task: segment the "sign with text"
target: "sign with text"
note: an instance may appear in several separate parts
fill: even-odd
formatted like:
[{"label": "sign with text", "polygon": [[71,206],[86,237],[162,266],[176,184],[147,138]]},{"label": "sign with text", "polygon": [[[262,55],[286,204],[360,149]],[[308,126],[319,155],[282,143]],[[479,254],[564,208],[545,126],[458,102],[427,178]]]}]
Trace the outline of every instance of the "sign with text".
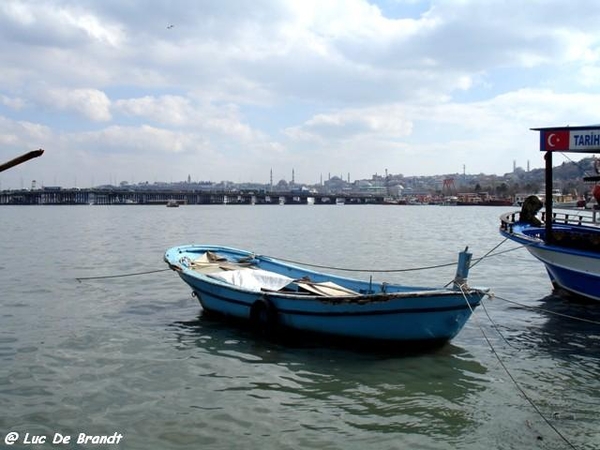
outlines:
[{"label": "sign with text", "polygon": [[540,131],[540,151],[558,151],[571,152],[592,153],[600,151],[600,126],[598,127],[576,127],[535,129]]}]

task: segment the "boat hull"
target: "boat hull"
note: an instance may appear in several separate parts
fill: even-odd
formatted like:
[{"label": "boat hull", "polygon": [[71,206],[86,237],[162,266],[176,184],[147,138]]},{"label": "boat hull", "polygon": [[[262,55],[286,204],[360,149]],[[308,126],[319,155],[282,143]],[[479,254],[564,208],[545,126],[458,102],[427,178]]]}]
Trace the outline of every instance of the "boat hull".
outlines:
[{"label": "boat hull", "polygon": [[554,285],[575,295],[585,297],[593,300],[600,301],[600,259],[583,255],[566,253],[563,249],[551,246],[530,246],[526,248],[534,257],[543,262]]},{"label": "boat hull", "polygon": [[[411,287],[402,287],[386,284],[369,286],[369,282],[362,282],[329,275],[326,279],[361,291],[373,288],[374,292],[352,296],[331,296],[301,295],[278,292],[254,292],[219,282],[177,263],[186,252],[181,250],[166,252],[165,260],[176,269],[183,281],[188,284],[205,310],[248,321],[269,331],[279,329],[330,335],[338,337],[374,341],[411,341],[439,343],[449,341],[458,334],[486,293],[482,290],[467,289],[464,293],[460,290]],[[309,276],[316,279],[325,275],[288,265],[284,271],[295,279]],[[282,272],[282,263],[266,257],[262,261],[261,267]]]},{"label": "boat hull", "polygon": [[[502,227],[500,231],[502,235],[522,245],[537,259],[543,263],[554,286],[576,296],[600,302],[600,254],[595,251],[587,251],[582,248],[571,248],[559,245],[546,243],[543,239],[543,232],[541,228],[518,223],[514,223],[509,227]],[[559,226],[556,231],[564,233],[573,233],[582,232],[576,227]]]}]

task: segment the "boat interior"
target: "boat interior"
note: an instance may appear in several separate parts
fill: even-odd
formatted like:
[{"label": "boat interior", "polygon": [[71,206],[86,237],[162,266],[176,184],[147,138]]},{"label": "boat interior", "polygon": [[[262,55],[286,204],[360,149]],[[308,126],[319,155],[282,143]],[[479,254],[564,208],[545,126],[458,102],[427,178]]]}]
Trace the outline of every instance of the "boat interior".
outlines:
[{"label": "boat interior", "polygon": [[237,260],[233,260],[212,251],[207,251],[195,259],[189,261],[189,267],[210,277],[243,288],[265,291],[313,295],[328,297],[357,296],[367,293],[353,290],[331,281],[312,281],[308,275],[296,279],[276,272],[260,268],[260,261],[254,258],[243,257]]},{"label": "boat interior", "polygon": [[421,287],[406,286],[381,282],[373,282],[372,277],[367,281],[348,278],[316,272],[283,263],[268,257],[230,252],[225,249],[221,251],[183,252],[182,262],[189,268],[206,276],[245,289],[257,291],[328,297],[357,297],[367,295],[377,295],[393,293],[426,291],[430,292],[437,289]]}]

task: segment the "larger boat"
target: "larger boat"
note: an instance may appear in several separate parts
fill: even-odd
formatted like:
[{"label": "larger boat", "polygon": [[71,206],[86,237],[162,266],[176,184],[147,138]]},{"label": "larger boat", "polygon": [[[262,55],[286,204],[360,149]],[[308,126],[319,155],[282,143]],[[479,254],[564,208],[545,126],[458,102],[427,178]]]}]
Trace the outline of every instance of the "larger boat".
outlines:
[{"label": "larger boat", "polygon": [[[598,210],[557,209],[553,203],[552,179],[552,156],[555,151],[583,153],[594,153],[600,151],[600,126],[588,126],[541,128],[532,129],[540,132],[540,150],[545,152],[545,198],[543,204],[536,195],[526,199],[521,210],[501,216],[500,234],[524,246],[532,255],[543,263],[555,288],[582,298],[600,301],[600,232]],[[600,176],[591,176],[583,179],[590,182],[600,181]]]},{"label": "larger boat", "polygon": [[466,250],[460,253],[456,278],[450,287],[430,288],[354,279],[314,271],[267,256],[256,255],[252,252],[214,245],[189,245],[171,248],[164,254],[164,260],[191,288],[204,310],[248,321],[260,330],[269,332],[280,331],[314,333],[352,340],[423,344],[429,347],[442,344],[456,336],[488,290],[470,288],[466,283],[471,256]]}]

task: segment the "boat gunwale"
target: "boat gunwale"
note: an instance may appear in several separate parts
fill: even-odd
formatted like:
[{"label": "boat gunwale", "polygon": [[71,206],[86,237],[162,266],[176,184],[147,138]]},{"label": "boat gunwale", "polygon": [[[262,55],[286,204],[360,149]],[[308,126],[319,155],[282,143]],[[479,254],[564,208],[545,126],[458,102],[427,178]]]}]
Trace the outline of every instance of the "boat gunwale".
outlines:
[{"label": "boat gunwale", "polygon": [[[433,307],[425,307],[421,306],[416,308],[412,307],[389,309],[385,309],[342,311],[316,311],[299,310],[277,307],[277,312],[283,314],[307,316],[366,316],[408,314],[437,313],[443,313],[451,311],[458,311],[467,309],[471,310],[480,304],[487,292],[483,290],[474,290],[475,294],[470,295],[466,294],[472,301],[463,301],[453,305],[441,307],[437,306]],[[217,294],[213,292],[205,292],[197,286],[192,289],[200,299],[202,295],[210,296],[220,301],[250,307],[251,303]],[[323,302],[322,299],[329,299],[325,297],[310,296],[313,297],[305,300],[313,300],[322,303],[329,303],[328,301]],[[271,294],[259,297],[271,300],[275,300]],[[452,294],[460,294],[460,292],[451,291]],[[295,299],[287,297],[283,300],[293,300]],[[336,303],[336,305],[341,305],[341,303]]]},{"label": "boat gunwale", "polygon": [[461,290],[446,288],[435,288],[389,293],[377,292],[361,294],[350,296],[346,295],[340,296],[325,296],[313,294],[296,293],[292,291],[287,292],[264,290],[259,292],[251,290],[208,276],[208,275],[186,267],[178,266],[169,263],[169,266],[174,270],[185,274],[190,277],[207,284],[254,295],[259,294],[270,297],[279,298],[301,300],[315,300],[322,303],[349,304],[354,304],[384,302],[409,298],[422,298],[448,296],[458,296],[485,293],[489,290],[485,288],[466,287]]},{"label": "boat gunwale", "polygon": [[[543,237],[546,231],[544,225],[538,226],[532,225],[518,220],[519,211],[512,211],[514,212],[505,213],[500,216],[501,223],[500,230],[501,235],[525,246],[533,246],[551,251],[580,256],[589,257],[596,259],[600,253],[591,249],[581,249],[562,244],[558,242],[547,243]],[[553,221],[553,232],[571,232],[574,234],[582,234],[586,233],[600,236],[600,225],[592,225],[597,222],[590,222],[590,224],[583,223],[579,220],[571,223],[567,213],[564,221]]]}]

